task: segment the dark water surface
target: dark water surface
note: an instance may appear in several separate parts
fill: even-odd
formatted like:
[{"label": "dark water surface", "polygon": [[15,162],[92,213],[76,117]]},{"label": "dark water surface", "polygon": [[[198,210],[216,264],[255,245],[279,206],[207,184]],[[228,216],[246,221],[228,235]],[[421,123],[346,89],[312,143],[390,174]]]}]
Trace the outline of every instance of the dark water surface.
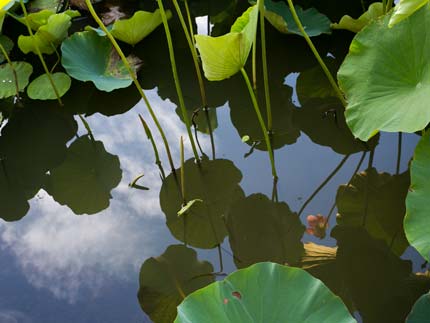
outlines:
[{"label": "dark water surface", "polygon": [[[118,171],[113,165],[103,174],[105,181],[113,183],[110,202],[100,193],[101,205],[95,205],[96,214],[82,214],[86,197],[99,194],[81,178],[77,189],[63,194],[78,196],[74,208],[59,204],[49,193],[50,179],[35,179],[39,184],[26,189],[25,196],[8,192],[18,200],[11,201],[18,216],[7,221],[0,220],[0,323],[94,323],[151,322],[141,309],[138,298],[140,267],[151,257],[157,257],[169,249],[170,256],[183,264],[174,266],[178,276],[191,271],[186,261],[195,262],[193,253],[180,245],[185,234],[190,245],[212,249],[193,248],[201,261],[211,262],[214,271],[221,269],[216,240],[223,240],[221,251],[224,274],[260,261],[274,261],[307,267],[341,297],[358,319],[368,322],[403,322],[413,303],[429,286],[428,281],[412,274],[422,270],[423,261],[405,241],[401,224],[409,178],[408,165],[419,136],[412,134],[402,136],[400,167],[397,171],[398,149],[398,134],[382,134],[366,144],[355,141],[345,125],[342,108],[330,94],[330,90],[304,43],[298,37],[280,36],[269,28],[268,47],[275,134],[274,141],[276,161],[279,177],[277,188],[278,203],[272,202],[273,184],[268,156],[262,143],[245,159],[251,144],[242,142],[241,137],[248,134],[253,142],[262,138],[243,80],[238,76],[224,82],[208,84],[208,90],[217,161],[203,161],[204,180],[191,160],[192,156],[184,125],[175,110],[177,100],[162,32],[158,31],[136,50],[143,61],[141,80],[167,134],[176,167],[180,166],[179,137],[185,138],[187,192],[194,196],[197,190],[207,198],[209,206],[201,207],[214,219],[215,227],[211,227],[205,218],[190,231],[184,233],[183,222],[166,225],[166,215],[178,212],[178,194],[171,176],[167,179],[163,189],[151,146],[145,135],[137,115],[142,114],[154,133],[166,173],[170,173],[161,141],[143,103],[139,101],[133,88],[114,92],[110,95],[95,92],[91,85],[77,85],[66,100],[65,111],[84,113],[96,140],[102,142],[107,153],[118,156],[122,172],[118,183]],[[29,178],[37,178],[36,173],[51,171],[64,163],[65,149],[76,140],[89,141],[86,130],[77,117],[79,139],[74,135],[72,117],[59,114],[54,104],[29,103],[1,128],[0,149],[6,161],[5,173],[13,173],[15,167]],[[367,152],[359,170],[368,174],[355,178],[354,186],[337,201],[345,210],[336,229],[336,209],[332,212],[325,239],[304,232],[308,215],[328,216],[340,186],[349,182],[364,152]],[[199,94],[192,64],[184,42],[177,40],[176,47],[181,79],[190,113],[199,106]],[[349,35],[341,33],[317,42],[333,67],[340,63],[347,48]],[[304,241],[332,247],[339,246],[336,259],[334,249],[325,249],[323,256],[312,256],[303,245]],[[169,302],[151,289],[140,291],[140,297],[148,312],[152,301]],[[349,155],[336,173],[298,216],[304,203],[338,166]],[[211,158],[210,136],[199,132],[199,141],[205,153]],[[140,183],[150,190],[132,189],[128,185],[138,174],[145,174]],[[145,276],[162,283],[169,279],[161,269]],[[76,187],[73,178],[78,176],[72,172],[66,178],[70,181],[65,187]],[[200,113],[197,120],[200,128],[205,129],[204,113]],[[14,162],[13,166],[7,164],[8,155]],[[368,164],[372,149],[373,163]],[[309,257],[302,259],[305,249]],[[25,211],[28,198],[30,207]]]}]

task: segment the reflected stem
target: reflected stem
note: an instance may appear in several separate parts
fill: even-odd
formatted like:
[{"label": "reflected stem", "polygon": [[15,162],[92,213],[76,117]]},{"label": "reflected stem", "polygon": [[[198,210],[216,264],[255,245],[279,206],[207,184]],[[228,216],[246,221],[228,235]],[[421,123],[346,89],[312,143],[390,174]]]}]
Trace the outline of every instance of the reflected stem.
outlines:
[{"label": "reflected stem", "polygon": [[[370,183],[369,176],[367,176],[366,179],[366,185],[365,198],[364,196],[365,202],[365,207],[362,222],[362,226],[365,227],[368,213],[369,203],[369,187]],[[374,155],[375,150],[373,148],[370,152],[368,163],[367,171],[371,169],[373,165]]]},{"label": "reflected stem", "polygon": [[224,271],[223,260],[221,249],[221,245],[219,243],[217,247],[219,260],[220,268],[219,273],[222,273]]},{"label": "reflected stem", "polygon": [[167,19],[162,0],[157,0],[161,15],[168,45],[170,59],[173,76],[177,93],[179,99],[179,103],[182,114],[190,141],[193,153],[195,158],[198,163],[200,162],[196,146],[191,130],[190,120],[189,120],[185,104],[178,74],[177,69],[174,51],[172,39]]},{"label": "reflected stem", "polygon": [[24,14],[25,19],[25,23],[27,27],[28,31],[30,35],[33,40],[37,55],[38,56],[41,63],[46,74],[53,89],[60,106],[63,106],[63,103],[59,94],[57,87],[56,87],[51,74],[47,66],[39,47],[36,41],[35,41],[33,32],[28,22],[28,14],[25,6],[23,2],[23,0],[20,0],[20,4]]},{"label": "reflected stem", "polygon": [[175,174],[175,169],[169,145],[167,139],[163,130],[148,99],[145,94],[137,78],[135,73],[132,69],[127,59],[112,34],[108,31],[106,27],[96,13],[92,4],[90,0],[85,0],[85,2],[91,15],[98,25],[103,30],[117,52],[132,79],[134,84],[142,98],[162,138],[164,144],[171,169],[172,173]]},{"label": "reflected stem", "polygon": [[273,179],[272,194],[272,202],[277,202],[279,201],[278,196],[278,188],[277,190],[278,179],[276,178]]},{"label": "reflected stem", "polygon": [[305,39],[314,55],[324,72],[335,92],[337,96],[345,108],[348,105],[337,83],[331,74],[329,70],[319,54],[316,48],[307,34],[298,16],[294,6],[292,0],[287,0],[289,5],[290,10],[292,14],[297,26]]},{"label": "reflected stem", "polygon": [[298,213],[299,217],[303,212],[307,206],[313,199],[325,186],[337,173],[342,167],[351,155],[352,154],[347,154],[341,161],[337,166],[329,175],[317,188],[311,195],[304,203]]},{"label": "reflected stem", "polygon": [[397,157],[396,172],[397,176],[400,172],[401,163],[402,147],[402,132],[399,132],[398,135],[398,152]]},{"label": "reflected stem", "polygon": [[183,206],[185,206],[187,202],[186,200],[185,193],[185,170],[184,163],[185,165],[184,156],[184,149],[183,138],[181,135],[180,140],[180,155],[181,169],[180,173],[181,185],[181,191],[183,202]]},{"label": "reflected stem", "polygon": [[241,72],[248,88],[249,93],[253,104],[254,109],[257,115],[258,120],[260,124],[261,129],[262,129],[268,151],[271,164],[272,174],[275,179],[277,179],[278,178],[276,170],[274,156],[273,152],[270,138],[263,119],[261,113],[255,94],[253,90],[248,76],[246,72],[242,66],[241,71]]},{"label": "reflected stem", "polygon": [[188,5],[188,1],[184,0],[188,22],[190,30],[188,30],[185,20],[183,16],[177,0],[173,0],[174,5],[178,16],[190,50],[192,57],[199,85],[200,93],[202,102],[203,110],[204,110],[209,132],[211,144],[212,152],[212,158],[215,159],[215,147],[213,133],[208,111],[208,107],[206,93],[203,79],[202,75],[195,45],[194,41],[191,35],[193,35],[193,29],[192,25],[191,16]]},{"label": "reflected stem", "polygon": [[155,163],[158,167],[159,168],[162,179],[164,181],[166,177],[162,163],[160,159],[158,149],[154,139],[151,131],[149,127],[141,115],[139,113],[139,118],[146,134],[148,139],[149,139],[153,149],[155,157]]},{"label": "reflected stem", "polygon": [[0,51],[7,61],[12,71],[14,77],[14,81],[16,90],[16,96],[19,101],[20,99],[19,90],[19,86],[17,73],[12,61],[11,60],[6,50],[0,42]]},{"label": "reflected stem", "polygon": [[[269,85],[268,77],[268,73],[267,56],[266,49],[265,26],[265,11],[264,0],[259,0],[258,3],[259,6],[260,24],[261,46],[262,58],[263,77],[264,85],[265,99],[267,115],[267,126],[270,135],[272,132],[272,119],[271,102]],[[255,43],[254,46],[255,48]]]},{"label": "reflected stem", "polygon": [[90,138],[93,144],[95,141],[95,137],[94,139],[93,133],[89,125],[89,124],[84,117],[80,114],[78,114],[79,117],[84,126],[87,131]]}]

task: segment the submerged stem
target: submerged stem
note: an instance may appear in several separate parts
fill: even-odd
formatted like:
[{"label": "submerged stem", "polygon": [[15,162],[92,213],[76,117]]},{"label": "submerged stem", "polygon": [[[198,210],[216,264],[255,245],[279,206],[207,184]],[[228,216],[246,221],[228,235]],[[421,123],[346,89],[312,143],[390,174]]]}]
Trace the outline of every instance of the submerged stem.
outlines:
[{"label": "submerged stem", "polygon": [[52,78],[52,76],[48,68],[37,43],[34,39],[34,35],[32,30],[28,22],[28,14],[25,6],[23,2],[23,0],[20,0],[20,4],[24,14],[25,19],[25,23],[27,27],[29,33],[34,42],[34,46],[36,50],[37,56],[38,56],[40,61],[52,87],[59,103],[62,107],[63,104],[57,88]]},{"label": "submerged stem", "polygon": [[137,78],[128,61],[115,39],[112,35],[107,29],[95,11],[93,6],[90,0],[84,0],[93,18],[99,26],[105,33],[120,57],[122,61],[128,72],[132,78],[133,82],[146,105],[149,112],[162,138],[166,151],[170,166],[173,174],[175,173],[175,169],[168,142],[163,130],[153,110],[151,105],[142,88]]},{"label": "submerged stem", "polygon": [[186,200],[185,193],[185,170],[184,163],[185,165],[184,154],[184,149],[183,138],[181,135],[180,142],[180,157],[181,169],[180,173],[181,181],[181,191],[183,202],[183,206],[185,206],[187,202]]},{"label": "submerged stem", "polygon": [[335,80],[328,69],[311,40],[307,34],[298,16],[293,4],[292,0],[287,0],[289,5],[290,10],[295,21],[299,29],[309,46],[315,57],[323,70],[331,85],[335,91],[339,99],[345,108],[348,105],[342,93]]},{"label": "submerged stem", "polygon": [[268,132],[261,114],[260,107],[259,109],[258,103],[252,88],[251,83],[246,72],[242,66],[241,71],[241,72],[248,88],[249,94],[250,94],[254,109],[257,115],[258,120],[260,124],[261,129],[262,129],[268,151],[271,164],[272,172],[273,177],[276,179],[278,178],[276,170],[274,156],[271,143]]},{"label": "submerged stem", "polygon": [[199,162],[199,158],[196,146],[192,135],[190,122],[185,105],[179,78],[177,71],[176,61],[175,58],[173,44],[168,23],[167,18],[162,1],[163,0],[157,0],[161,15],[166,35],[169,51],[171,65],[177,93],[179,99],[179,103],[182,114],[183,119],[185,123],[193,152],[195,158],[197,162]]}]

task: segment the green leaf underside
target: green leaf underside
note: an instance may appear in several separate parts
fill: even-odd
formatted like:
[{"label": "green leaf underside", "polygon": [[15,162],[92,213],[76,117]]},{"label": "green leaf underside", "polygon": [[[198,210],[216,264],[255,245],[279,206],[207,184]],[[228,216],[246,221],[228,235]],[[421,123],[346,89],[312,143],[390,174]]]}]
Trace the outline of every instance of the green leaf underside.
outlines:
[{"label": "green leaf underside", "polygon": [[223,36],[215,37],[200,35],[195,35],[196,43],[198,49],[200,53],[203,64],[204,73],[207,79],[211,81],[220,81],[229,78],[238,72],[245,65],[255,38],[258,19],[258,7],[252,6],[240,17],[236,21],[231,28],[231,32]]},{"label": "green leaf underside", "polygon": [[400,0],[400,2],[395,6],[393,15],[392,16],[389,22],[389,27],[393,27],[396,24],[407,18],[429,2],[429,0]]},{"label": "green leaf underside", "polygon": [[338,78],[341,89],[345,92],[348,103],[345,114],[348,125],[355,136],[365,141],[379,131],[398,132],[413,132],[423,129],[430,120],[430,110],[428,106],[430,102],[430,62],[428,58],[430,54],[430,11],[427,5],[403,23],[395,25],[392,29],[387,28],[390,15],[373,22],[366,28],[356,35],[350,46],[350,50],[338,73]]},{"label": "green leaf underside", "polygon": [[57,46],[66,38],[68,34],[68,30],[71,25],[71,17],[68,15],[63,13],[61,14],[51,15],[48,19],[47,24],[41,26],[33,36],[26,36],[20,35],[18,39],[18,45],[21,50],[26,54],[30,52],[37,54],[37,46],[42,54],[53,54]]},{"label": "green leaf underside", "polygon": [[411,311],[406,320],[406,323],[425,323],[429,321],[430,313],[430,293],[421,296],[414,305]]},{"label": "green leaf underside", "polygon": [[82,136],[73,142],[68,149],[67,155],[65,161],[59,166],[51,171],[46,189],[51,196],[59,203],[63,205],[67,205],[76,214],[94,214],[108,207],[111,196],[110,191],[117,186],[121,180],[122,174],[118,157],[107,152],[104,147],[103,143],[99,141],[93,141],[86,136]]},{"label": "green leaf underside", "polygon": [[128,87],[132,83],[132,79],[122,62],[114,53],[113,48],[107,38],[98,36],[96,32],[90,31],[76,33],[64,41],[61,47],[62,53],[62,65],[71,77],[81,81],[92,81],[99,90],[110,92],[116,89]]},{"label": "green leaf underside", "polygon": [[360,31],[372,21],[383,15],[383,6],[381,2],[377,2],[371,4],[366,12],[362,14],[359,18],[355,19],[348,15],[344,15],[339,22],[340,23],[335,23],[330,26],[334,29],[342,29],[351,31],[357,33]]},{"label": "green leaf underside", "polygon": [[411,164],[411,186],[406,199],[406,215],[404,221],[404,225],[406,236],[411,245],[428,261],[430,261],[430,204],[427,202],[430,195],[430,167],[430,132],[428,132],[422,137],[415,150],[414,154],[414,158]]},{"label": "green leaf underside", "polygon": [[[15,76],[11,67],[11,66],[7,63],[0,66],[0,98],[5,98],[10,97],[16,95],[16,87]],[[19,91],[23,91],[28,84],[29,83],[29,79],[33,71],[33,67],[29,63],[23,62],[11,62],[14,68],[18,79]]]},{"label": "green leaf underside", "polygon": [[[56,94],[49,79],[47,74],[43,74],[31,82],[27,90],[27,94],[31,99],[48,100],[53,100],[57,99]],[[70,88],[71,84],[71,80],[69,76],[64,73],[59,72],[57,73],[51,74],[52,79],[57,89],[59,96],[62,97]]]},{"label": "green leaf underside", "polygon": [[[287,4],[283,1],[278,2],[274,2],[270,0],[265,0],[266,11],[265,16],[272,25],[279,31],[283,33],[289,33],[302,36],[302,34],[295,22]],[[311,8],[304,10],[299,6],[295,6],[297,14],[309,37],[317,36],[323,34],[331,34],[330,24],[330,20],[324,15],[319,12],[314,8]]]},{"label": "green leaf underside", "polygon": [[[111,33],[114,37],[118,39],[131,45],[137,44],[159,26],[162,22],[160,11],[157,9],[155,12],[137,11],[131,18],[127,19],[119,20],[114,23]],[[172,17],[169,9],[166,13],[168,18]]]},{"label": "green leaf underside", "polygon": [[212,284],[191,294],[183,302],[178,308],[178,315],[174,323],[216,323],[220,322],[227,323],[270,322],[298,322],[309,323],[314,322],[329,323],[349,323],[356,322],[349,313],[346,307],[339,298],[332,293],[321,281],[313,277],[305,271],[297,268],[288,267],[272,263],[259,263],[247,268],[236,271],[223,280]]}]

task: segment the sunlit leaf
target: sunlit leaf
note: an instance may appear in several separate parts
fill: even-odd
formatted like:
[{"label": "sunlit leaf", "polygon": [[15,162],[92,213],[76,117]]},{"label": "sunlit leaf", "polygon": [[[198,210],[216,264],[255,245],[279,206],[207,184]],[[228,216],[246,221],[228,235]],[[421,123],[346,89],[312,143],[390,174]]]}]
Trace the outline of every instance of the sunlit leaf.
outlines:
[{"label": "sunlit leaf", "polygon": [[[15,73],[14,73],[12,67],[7,63],[0,66],[0,98],[5,98],[13,96],[17,94],[16,91],[17,90],[16,85]],[[29,63],[25,62],[13,62],[12,64],[16,73],[19,91],[23,91],[28,84],[29,83],[29,79],[33,71],[33,67]]]},{"label": "sunlit leaf", "polygon": [[396,24],[407,18],[414,13],[423,6],[427,4],[430,0],[400,0],[398,4],[397,3],[394,9],[394,12],[389,22],[389,27],[393,27]]},{"label": "sunlit leaf", "polygon": [[[49,79],[47,74],[43,74],[31,82],[27,90],[27,94],[31,99],[48,100],[53,100],[57,99],[56,94]],[[69,90],[71,85],[71,79],[67,74],[60,72],[51,74],[52,79],[57,89],[59,97],[61,97]]]}]

